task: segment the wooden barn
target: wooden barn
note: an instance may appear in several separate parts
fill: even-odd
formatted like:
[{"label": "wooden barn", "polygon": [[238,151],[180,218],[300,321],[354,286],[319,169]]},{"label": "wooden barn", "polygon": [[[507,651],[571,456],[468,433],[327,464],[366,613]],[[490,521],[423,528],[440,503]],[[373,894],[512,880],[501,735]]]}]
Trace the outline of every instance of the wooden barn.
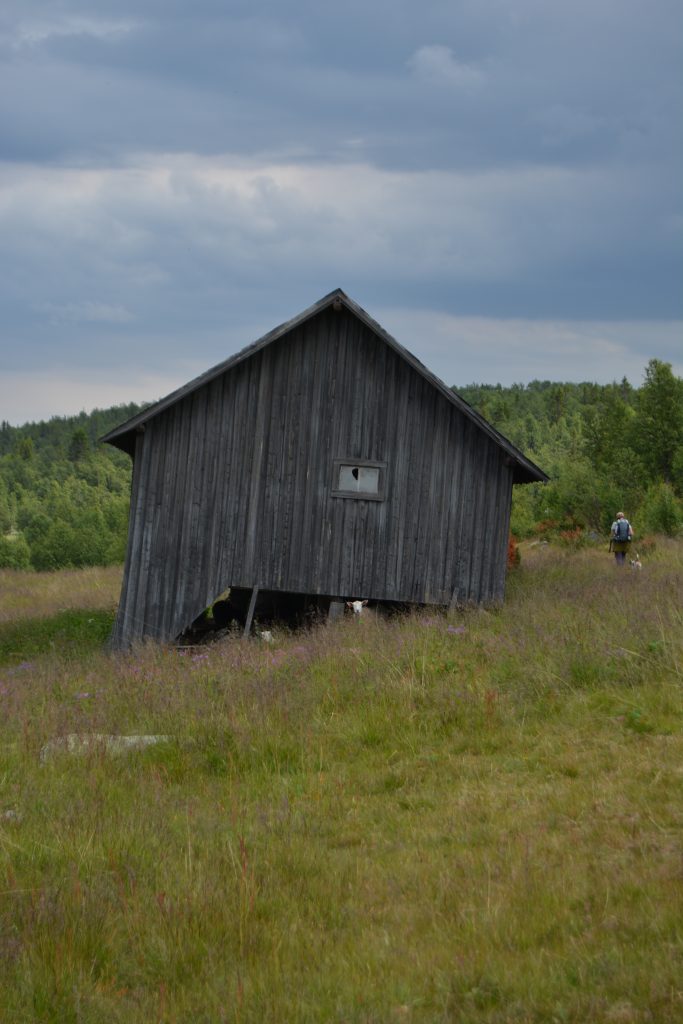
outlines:
[{"label": "wooden barn", "polygon": [[132,455],[133,473],[129,537],[120,604],[112,641],[119,649],[146,638],[172,642],[228,588],[249,627],[256,608],[309,604],[334,613],[346,600],[447,606],[459,603],[493,603],[503,600],[512,485],[547,480],[544,473],[426,368],[341,290],[336,290],[299,315],[107,434],[104,440]]}]

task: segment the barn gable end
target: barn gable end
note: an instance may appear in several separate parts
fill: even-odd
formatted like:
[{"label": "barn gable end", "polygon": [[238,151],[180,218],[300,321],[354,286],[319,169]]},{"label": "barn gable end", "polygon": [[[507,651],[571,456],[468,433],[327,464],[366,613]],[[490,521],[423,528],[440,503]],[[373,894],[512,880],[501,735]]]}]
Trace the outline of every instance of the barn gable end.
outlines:
[{"label": "barn gable end", "polygon": [[339,290],[296,318],[105,437],[134,456],[128,553],[113,645],[124,647],[143,637],[172,640],[227,586],[335,598],[361,596],[375,600],[438,604],[460,601],[493,602],[503,598],[511,493],[514,479],[546,479],[540,471],[393,340]]}]

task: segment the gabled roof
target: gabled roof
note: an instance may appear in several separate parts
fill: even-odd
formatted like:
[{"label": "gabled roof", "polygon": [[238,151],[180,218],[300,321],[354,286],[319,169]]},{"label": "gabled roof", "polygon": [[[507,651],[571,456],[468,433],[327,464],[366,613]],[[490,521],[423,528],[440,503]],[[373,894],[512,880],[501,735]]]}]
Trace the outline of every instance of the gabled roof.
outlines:
[{"label": "gabled roof", "polygon": [[293,318],[273,329],[256,341],[147,408],[101,438],[103,442],[110,443],[132,455],[135,447],[135,433],[154,417],[226,372],[248,359],[256,353],[332,305],[339,309],[339,303],[351,312],[431,384],[441,394],[504,450],[514,465],[514,483],[523,483],[548,480],[546,474],[513,445],[466,402],[423,365],[416,357],[401,345],[358,305],[340,289],[336,289]]}]

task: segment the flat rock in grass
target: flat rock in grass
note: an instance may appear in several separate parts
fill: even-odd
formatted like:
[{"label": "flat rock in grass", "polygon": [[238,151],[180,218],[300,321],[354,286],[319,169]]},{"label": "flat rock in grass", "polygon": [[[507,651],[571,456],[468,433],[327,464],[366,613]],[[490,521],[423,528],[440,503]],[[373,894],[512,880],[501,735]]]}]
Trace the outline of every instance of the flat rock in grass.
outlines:
[{"label": "flat rock in grass", "polygon": [[53,757],[62,753],[68,753],[76,755],[83,755],[93,751],[100,751],[116,755],[143,750],[157,744],[171,741],[173,737],[165,735],[134,735],[126,736],[122,735],[96,734],[68,734],[51,740],[41,748],[40,755],[41,762],[45,763]]}]

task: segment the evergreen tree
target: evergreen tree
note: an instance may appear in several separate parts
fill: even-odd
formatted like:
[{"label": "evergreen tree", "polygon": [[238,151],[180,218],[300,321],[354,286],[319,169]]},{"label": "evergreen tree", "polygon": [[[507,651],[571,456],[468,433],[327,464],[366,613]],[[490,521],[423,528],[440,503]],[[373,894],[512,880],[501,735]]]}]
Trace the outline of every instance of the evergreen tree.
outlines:
[{"label": "evergreen tree", "polygon": [[17,445],[17,454],[23,461],[28,462],[33,459],[35,452],[35,447],[32,438],[28,437],[19,438]]},{"label": "evergreen tree", "polygon": [[615,387],[605,388],[601,401],[585,411],[585,450],[593,465],[601,471],[613,471],[632,456],[632,438],[634,431],[635,412],[623,401],[621,389]]},{"label": "evergreen tree", "polygon": [[661,479],[668,483],[672,482],[674,465],[678,451],[683,445],[683,380],[674,376],[671,364],[652,358],[646,367],[644,384],[639,393],[635,443],[649,472],[650,480]]},{"label": "evergreen tree", "polygon": [[89,453],[89,439],[86,430],[82,426],[77,428],[72,432],[68,453],[69,460],[73,462],[78,462],[86,458]]}]

